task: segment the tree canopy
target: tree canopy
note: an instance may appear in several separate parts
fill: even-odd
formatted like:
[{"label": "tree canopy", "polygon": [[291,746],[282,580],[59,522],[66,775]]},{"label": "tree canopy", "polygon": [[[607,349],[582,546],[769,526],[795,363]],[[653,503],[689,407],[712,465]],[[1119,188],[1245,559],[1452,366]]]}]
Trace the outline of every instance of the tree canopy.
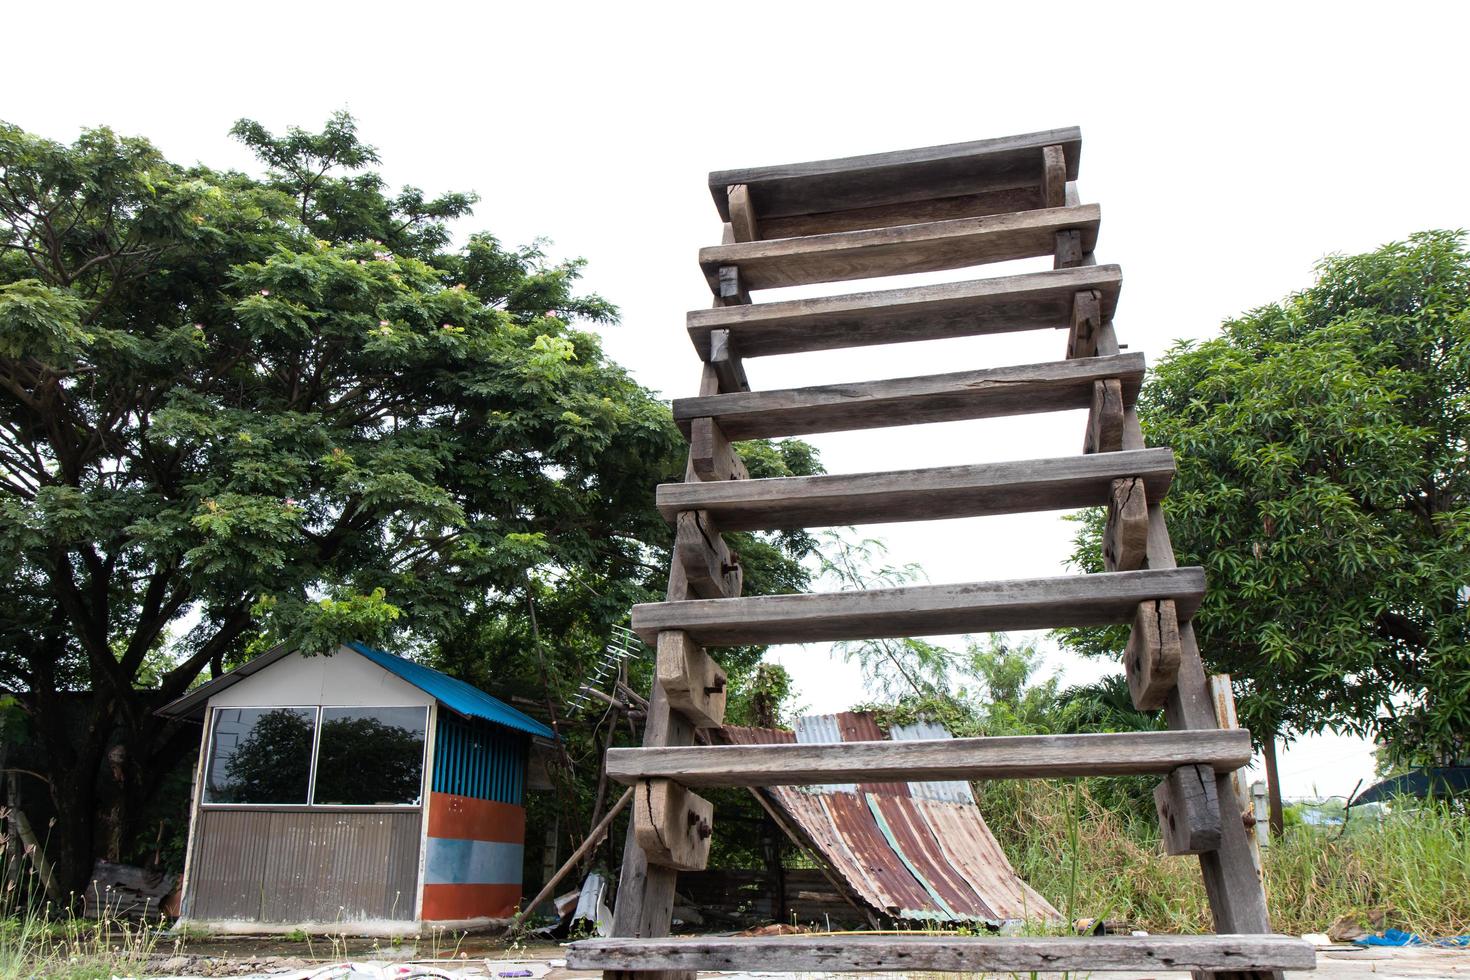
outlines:
[{"label": "tree canopy", "polygon": [[[268,168],[264,178],[172,164],[145,140],[92,129],[68,147],[0,124],[0,578],[0,690],[17,692],[47,756],[63,869],[73,883],[90,870],[93,848],[113,851],[132,814],[197,733],[162,721],[150,709],[250,653],[282,640],[318,651],[348,637],[472,661],[493,678],[497,638],[525,639],[538,602],[548,607],[536,639],[543,677],[577,670],[546,668],[545,657],[593,652],[631,604],[662,592],[669,530],[652,505],[652,486],[680,475],[685,450],[665,404],[604,357],[597,335],[575,324],[617,320],[606,299],[577,292],[581,261],[551,262],[540,243],[514,250],[481,232],[454,246],[449,222],[469,215],[474,195],[389,189],[369,167],[379,159],[343,113],[317,133],[293,129],[279,136],[246,119],[232,130]],[[753,590],[800,586],[801,536],[744,539]],[[796,445],[751,448],[766,471],[813,470],[811,451]],[[84,721],[65,721],[64,693],[86,691]]]},{"label": "tree canopy", "polygon": [[[1361,255],[1329,257],[1319,265],[1313,286],[1226,323],[1217,339],[1177,345],[1154,369],[1138,403],[1148,444],[1174,448],[1179,472],[1163,505],[1180,563],[1205,566],[1210,588],[1195,622],[1207,668],[1233,675],[1241,717],[1259,739],[1331,729],[1372,735],[1402,762],[1426,763],[1464,757],[1470,735],[1470,283],[1470,256],[1463,233],[1435,231]],[[1070,631],[1065,639],[1083,653],[1115,656],[1123,644],[1119,631]],[[1075,561],[1090,571],[1102,570],[1096,514],[1079,536]]]}]

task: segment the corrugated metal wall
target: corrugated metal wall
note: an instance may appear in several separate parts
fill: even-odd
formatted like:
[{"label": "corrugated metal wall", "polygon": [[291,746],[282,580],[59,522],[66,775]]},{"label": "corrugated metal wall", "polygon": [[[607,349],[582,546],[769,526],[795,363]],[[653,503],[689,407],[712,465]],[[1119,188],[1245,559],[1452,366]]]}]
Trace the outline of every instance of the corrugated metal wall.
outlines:
[{"label": "corrugated metal wall", "polygon": [[277,923],[328,922],[374,919],[413,921],[422,813],[418,810],[364,812],[237,810],[204,808],[199,814],[185,916],[197,920],[251,920]]},{"label": "corrugated metal wall", "polygon": [[480,722],[471,723],[440,709],[436,728],[432,791],[439,793],[520,805],[523,801],[526,768],[530,739],[528,735]]},{"label": "corrugated metal wall", "polygon": [[442,922],[504,917],[512,914],[521,899],[525,814],[523,803],[530,736],[499,726],[465,720],[440,707],[435,732],[432,790],[429,796],[422,920]]}]

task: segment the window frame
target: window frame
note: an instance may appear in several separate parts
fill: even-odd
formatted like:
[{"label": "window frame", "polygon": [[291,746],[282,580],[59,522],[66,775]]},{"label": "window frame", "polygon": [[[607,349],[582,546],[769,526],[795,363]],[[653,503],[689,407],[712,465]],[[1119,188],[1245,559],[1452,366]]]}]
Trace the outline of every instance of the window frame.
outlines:
[{"label": "window frame", "polygon": [[[427,798],[428,754],[430,742],[431,704],[377,704],[365,705],[341,704],[289,705],[275,704],[267,705],[241,704],[209,706],[206,736],[207,752],[200,782],[199,809],[222,810],[268,810],[334,812],[349,811],[353,812],[378,811],[400,812],[422,810]],[[420,765],[420,798],[418,803],[396,804],[314,804],[323,709],[327,708],[367,710],[389,708],[415,708],[424,711],[424,734]],[[254,710],[268,711],[279,709],[312,711],[313,734],[310,753],[306,801],[302,803],[225,803],[208,801],[209,779],[216,756],[215,737],[219,711]]]}]

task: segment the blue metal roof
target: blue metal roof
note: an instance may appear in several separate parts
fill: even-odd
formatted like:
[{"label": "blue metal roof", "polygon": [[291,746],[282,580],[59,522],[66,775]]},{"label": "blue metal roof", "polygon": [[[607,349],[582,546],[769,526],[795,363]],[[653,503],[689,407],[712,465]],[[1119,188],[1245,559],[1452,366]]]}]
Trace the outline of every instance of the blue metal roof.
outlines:
[{"label": "blue metal roof", "polygon": [[551,728],[473,686],[434,669],[357,642],[347,642],[346,646],[462,715],[477,718],[532,735],[555,739],[556,735]]}]

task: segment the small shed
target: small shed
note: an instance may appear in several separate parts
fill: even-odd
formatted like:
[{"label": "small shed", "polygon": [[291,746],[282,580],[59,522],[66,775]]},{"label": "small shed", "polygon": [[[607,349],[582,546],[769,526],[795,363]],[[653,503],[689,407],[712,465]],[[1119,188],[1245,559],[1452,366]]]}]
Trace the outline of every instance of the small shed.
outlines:
[{"label": "small shed", "polygon": [[183,884],[181,920],[216,931],[281,931],[317,927],[361,933],[401,933],[438,925],[464,927],[511,915],[521,901],[526,792],[533,758],[556,738],[549,727],[470,685],[407,659],[354,642],[312,657],[279,646],[161,709],[163,714],[203,723]]}]

